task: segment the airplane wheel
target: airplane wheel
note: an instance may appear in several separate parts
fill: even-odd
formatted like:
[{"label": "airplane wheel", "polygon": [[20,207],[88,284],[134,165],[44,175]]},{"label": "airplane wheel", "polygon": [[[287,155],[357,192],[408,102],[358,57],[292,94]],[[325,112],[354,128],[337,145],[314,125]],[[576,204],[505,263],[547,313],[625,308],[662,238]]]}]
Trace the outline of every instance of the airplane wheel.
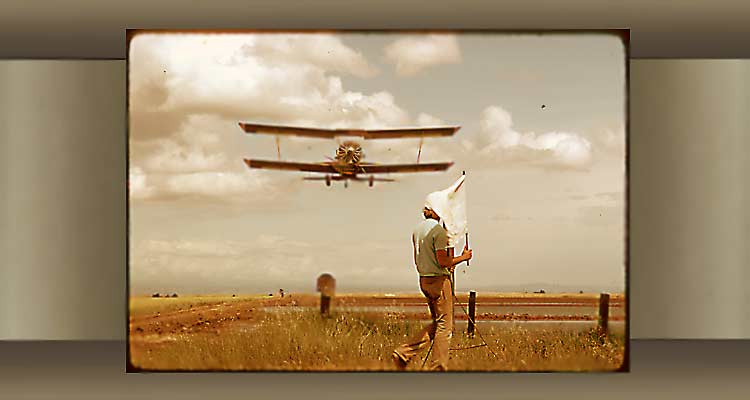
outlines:
[{"label": "airplane wheel", "polygon": [[327,174],[325,180],[326,186],[330,187],[331,185],[331,177],[328,175]]},{"label": "airplane wheel", "polygon": [[345,182],[344,184],[345,188],[348,188],[348,179],[343,182]]},{"label": "airplane wheel", "polygon": [[372,176],[370,176],[369,181],[369,186],[372,187],[374,186],[374,177]]}]

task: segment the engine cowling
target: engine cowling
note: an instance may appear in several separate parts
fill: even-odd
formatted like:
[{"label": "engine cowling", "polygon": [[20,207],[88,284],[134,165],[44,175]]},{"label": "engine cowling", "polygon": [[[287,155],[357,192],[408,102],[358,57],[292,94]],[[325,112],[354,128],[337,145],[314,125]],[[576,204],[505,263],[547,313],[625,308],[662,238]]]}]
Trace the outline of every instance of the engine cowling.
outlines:
[{"label": "engine cowling", "polygon": [[357,142],[346,141],[339,146],[336,151],[336,159],[340,161],[344,162],[348,164],[356,164],[360,162],[364,157],[361,146]]}]

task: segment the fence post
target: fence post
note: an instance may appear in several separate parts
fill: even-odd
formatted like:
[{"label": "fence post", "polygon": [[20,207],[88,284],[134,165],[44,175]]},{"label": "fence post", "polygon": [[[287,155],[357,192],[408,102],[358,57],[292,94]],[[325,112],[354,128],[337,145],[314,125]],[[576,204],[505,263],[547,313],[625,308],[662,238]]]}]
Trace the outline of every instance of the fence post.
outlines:
[{"label": "fence post", "polygon": [[331,299],[331,297],[323,293],[321,293],[320,309],[321,315],[329,315]]},{"label": "fence post", "polygon": [[476,296],[476,291],[472,290],[469,293],[469,312],[468,310],[469,318],[467,331],[468,337],[474,337],[475,327],[475,318]]},{"label": "fence post", "polygon": [[332,275],[325,273],[318,276],[316,288],[321,293],[320,308],[321,315],[329,315],[330,311],[331,300],[334,295],[335,291],[335,280]]},{"label": "fence post", "polygon": [[605,335],[609,334],[608,333],[609,306],[610,296],[608,293],[601,293],[599,300],[599,330]]}]

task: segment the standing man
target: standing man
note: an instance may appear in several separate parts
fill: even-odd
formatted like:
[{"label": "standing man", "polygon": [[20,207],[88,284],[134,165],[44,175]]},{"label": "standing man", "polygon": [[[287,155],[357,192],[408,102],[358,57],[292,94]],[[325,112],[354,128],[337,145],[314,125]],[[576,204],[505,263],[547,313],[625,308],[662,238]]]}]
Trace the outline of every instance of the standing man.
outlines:
[{"label": "standing man", "polygon": [[465,247],[459,257],[453,257],[453,249],[448,247],[448,234],[446,230],[440,223],[441,217],[434,211],[429,196],[422,213],[426,219],[418,224],[412,236],[414,262],[419,276],[420,288],[427,301],[432,319],[432,323],[419,332],[410,342],[403,344],[394,350],[392,356],[394,362],[399,369],[404,369],[410,360],[416,355],[417,351],[426,347],[432,341],[432,355],[429,370],[446,371],[448,365],[450,341],[452,334],[453,312],[453,299],[451,275],[456,264],[472,259],[472,251]]}]

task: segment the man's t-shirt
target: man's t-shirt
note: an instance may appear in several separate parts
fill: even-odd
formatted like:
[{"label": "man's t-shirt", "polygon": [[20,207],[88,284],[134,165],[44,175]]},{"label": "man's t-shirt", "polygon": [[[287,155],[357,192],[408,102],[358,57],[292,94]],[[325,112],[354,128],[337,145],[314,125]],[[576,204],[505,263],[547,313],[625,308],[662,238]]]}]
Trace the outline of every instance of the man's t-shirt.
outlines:
[{"label": "man's t-shirt", "polygon": [[416,259],[417,269],[420,276],[431,276],[450,275],[449,271],[438,264],[436,250],[445,250],[448,245],[448,239],[447,232],[435,219],[426,219],[418,224],[414,231],[413,235],[416,254]]}]

